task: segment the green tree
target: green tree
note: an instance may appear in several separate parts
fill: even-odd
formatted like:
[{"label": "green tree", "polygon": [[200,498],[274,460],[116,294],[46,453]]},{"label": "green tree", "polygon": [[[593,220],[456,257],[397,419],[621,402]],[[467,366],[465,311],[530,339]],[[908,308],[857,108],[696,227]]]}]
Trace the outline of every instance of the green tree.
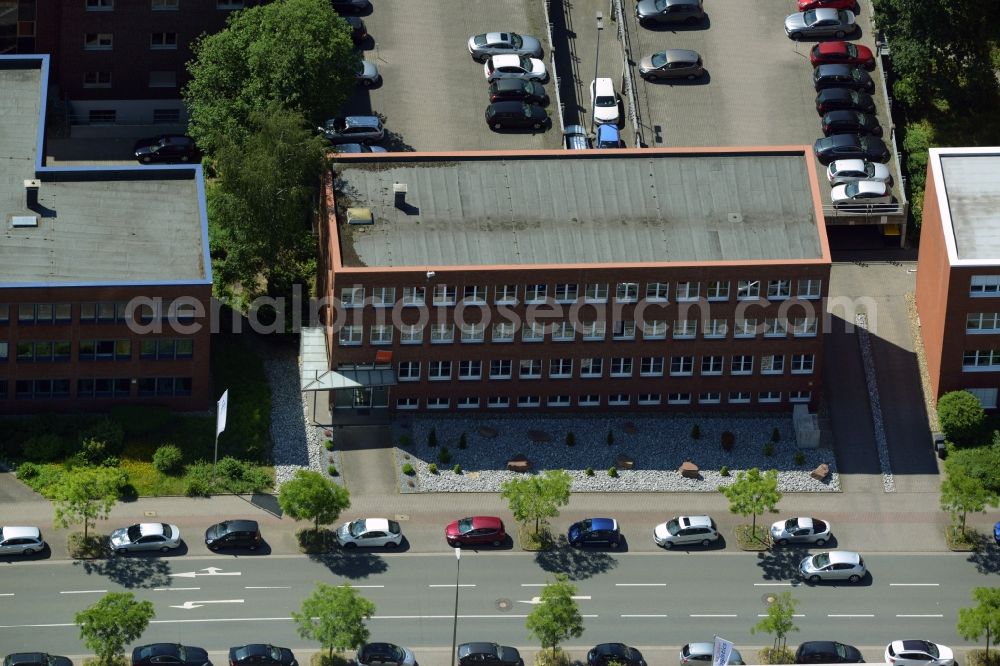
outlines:
[{"label": "green tree", "polygon": [[1000,499],[997,493],[987,488],[981,480],[969,474],[967,469],[955,459],[948,459],[945,464],[946,475],[941,484],[940,493],[940,500],[942,509],[949,512],[953,519],[959,523],[961,535],[965,534],[967,512],[984,512],[987,505],[996,507]]},{"label": "green tree", "polygon": [[948,452],[948,461],[954,464],[963,466],[969,474],[977,478],[988,488],[995,492],[1000,493],[1000,432],[995,432],[992,444],[988,446],[953,448]]},{"label": "green tree", "polygon": [[773,650],[784,650],[787,645],[787,634],[798,629],[792,622],[798,601],[792,597],[791,592],[782,592],[768,605],[767,615],[763,618],[750,630],[752,635],[761,632],[770,634],[774,636]]},{"label": "green tree", "polygon": [[958,633],[967,640],[977,640],[985,633],[986,642],[985,647],[985,663],[990,664],[990,639],[1000,634],[1000,587],[975,587],[972,592],[972,598],[979,604],[973,607],[960,609],[957,626]]},{"label": "green tree", "polygon": [[155,615],[153,603],[149,601],[137,601],[131,592],[114,592],[107,594],[95,604],[77,613],[74,620],[80,630],[80,636],[87,648],[94,652],[100,664],[107,666],[123,661],[125,646],[137,640],[143,633]]},{"label": "green tree", "polygon": [[359,595],[351,585],[333,586],[318,581],[314,592],[303,601],[300,612],[292,612],[291,617],[296,624],[299,635],[303,638],[318,641],[324,649],[328,650],[331,658],[334,650],[341,651],[358,648],[368,640],[369,631],[364,621],[371,618],[375,611],[375,604]]},{"label": "green tree", "polygon": [[541,593],[539,602],[527,617],[526,626],[530,634],[539,640],[542,648],[551,648],[553,657],[560,642],[573,638],[579,638],[584,630],[583,619],[574,596],[577,590],[575,586],[569,583],[565,575],[557,575],[556,581],[546,584]]},{"label": "green tree", "polygon": [[227,141],[242,145],[253,111],[262,111],[276,102],[279,106],[301,112],[313,126],[339,111],[353,93],[360,57],[354,50],[349,25],[333,11],[327,0],[281,0],[232,13],[223,31],[202,35],[192,46],[194,57],[188,64],[191,80],[181,93],[190,110],[189,133],[205,153],[213,157]]},{"label": "green tree", "polygon": [[345,509],[350,508],[350,495],[346,488],[331,481],[318,472],[309,470],[297,470],[292,479],[283,484],[279,492],[278,502],[283,511],[295,520],[314,520],[314,531],[318,533],[320,524],[329,524],[335,521]]},{"label": "green tree", "polygon": [[570,494],[571,476],[564,470],[548,470],[540,475],[527,476],[506,481],[501,485],[501,497],[508,500],[510,509],[518,522],[525,523],[533,520],[535,524],[535,533],[538,534],[541,520],[558,516],[560,507],[568,503]]},{"label": "green tree", "polygon": [[127,476],[121,469],[107,467],[79,467],[66,472],[55,490],[54,504],[55,508],[55,522],[62,527],[83,522],[85,540],[87,539],[89,526],[98,519],[106,519],[111,509],[117,501],[121,491],[127,483]]},{"label": "green tree", "polygon": [[738,472],[735,481],[727,486],[719,486],[719,490],[730,500],[730,511],[743,517],[752,516],[751,534],[756,536],[756,516],[767,511],[772,512],[776,511],[776,505],[782,499],[782,494],[777,487],[777,471],[772,469],[762,474],[758,468],[753,468],[745,472]]},{"label": "green tree", "polygon": [[939,421],[943,433],[948,440],[958,445],[972,445],[977,443],[976,439],[981,436],[985,419],[985,412],[978,398],[966,390],[948,392],[940,397],[937,405]]}]

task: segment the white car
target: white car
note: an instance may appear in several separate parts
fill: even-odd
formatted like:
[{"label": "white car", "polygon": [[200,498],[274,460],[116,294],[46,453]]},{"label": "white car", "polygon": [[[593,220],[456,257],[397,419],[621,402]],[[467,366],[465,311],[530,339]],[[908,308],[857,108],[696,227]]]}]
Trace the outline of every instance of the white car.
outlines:
[{"label": "white car", "polygon": [[114,530],[110,538],[111,549],[120,554],[136,551],[158,550],[162,552],[178,548],[180,544],[180,535],[179,528],[175,525],[160,523],[140,523],[127,527]]},{"label": "white car", "polygon": [[380,547],[393,548],[399,546],[403,540],[399,522],[380,518],[368,518],[347,522],[336,531],[336,538],[339,545],[345,548],[366,547]]},{"label": "white car", "polygon": [[484,63],[484,73],[488,82],[504,78],[513,78],[536,81],[546,81],[547,73],[544,63],[539,59],[523,56],[506,54],[493,56]]},{"label": "white car", "polygon": [[831,528],[829,523],[812,517],[799,517],[774,522],[770,530],[772,540],[778,545],[786,545],[790,543],[811,543],[822,547],[829,541]]},{"label": "white car", "polygon": [[872,204],[887,204],[892,202],[891,188],[887,183],[874,180],[860,180],[833,187],[831,193],[832,204],[836,208],[862,207]]},{"label": "white car", "polygon": [[852,583],[858,583],[866,574],[865,562],[859,553],[851,551],[829,551],[808,556],[800,562],[799,569],[801,577],[810,583],[816,583],[822,580],[846,580]]},{"label": "white car", "polygon": [[713,520],[707,515],[700,516],[679,516],[658,525],[654,529],[654,540],[657,545],[669,549],[676,545],[686,545],[699,544],[706,547],[718,539],[719,535]]},{"label": "white car", "polygon": [[886,165],[859,159],[844,159],[834,161],[829,164],[827,170],[827,177],[831,186],[839,185],[862,180],[873,180],[892,184],[892,177]]},{"label": "white car", "polygon": [[885,663],[891,666],[955,666],[953,650],[946,646],[923,640],[895,640],[887,646],[885,652]]},{"label": "white car", "polygon": [[590,85],[590,97],[595,123],[617,125],[619,120],[619,101],[611,78],[595,78]]},{"label": "white car", "polygon": [[5,526],[0,529],[0,555],[12,555],[16,554],[29,555],[42,551],[46,546],[41,534],[39,528],[27,526]]}]

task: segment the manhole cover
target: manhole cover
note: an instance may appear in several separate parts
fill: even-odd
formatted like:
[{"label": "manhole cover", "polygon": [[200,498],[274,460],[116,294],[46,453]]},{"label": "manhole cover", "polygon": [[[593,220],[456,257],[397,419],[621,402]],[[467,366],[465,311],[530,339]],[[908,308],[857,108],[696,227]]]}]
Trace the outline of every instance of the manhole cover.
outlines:
[{"label": "manhole cover", "polygon": [[762,601],[766,604],[771,604],[775,602],[777,598],[777,594],[772,592],[768,592],[770,593],[765,593],[762,597]]},{"label": "manhole cover", "polygon": [[394,519],[398,522],[408,521],[409,519],[409,515],[407,514],[395,514]]},{"label": "manhole cover", "polygon": [[496,602],[496,606],[498,610],[503,611],[509,611],[512,607],[512,600],[504,598],[499,598]]},{"label": "manhole cover", "polygon": [[154,517],[157,515],[155,511],[144,511],[144,516],[149,517]]}]

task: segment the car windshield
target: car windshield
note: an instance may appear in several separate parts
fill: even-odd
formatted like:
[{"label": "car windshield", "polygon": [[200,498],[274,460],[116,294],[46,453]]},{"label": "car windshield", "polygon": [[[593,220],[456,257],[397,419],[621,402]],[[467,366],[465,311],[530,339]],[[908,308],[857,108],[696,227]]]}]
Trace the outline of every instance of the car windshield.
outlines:
[{"label": "car windshield", "polygon": [[273,646],[269,646],[269,653],[271,658],[276,661],[280,661],[282,657],[281,653],[279,649]]},{"label": "car windshield", "polygon": [[666,64],[667,60],[665,52],[659,52],[661,53],[656,53],[651,56],[651,64],[657,68],[661,67]]},{"label": "car windshield", "polygon": [[860,81],[864,75],[860,69],[852,69],[851,74],[852,78],[856,81]]},{"label": "car windshield", "polygon": [[530,117],[531,115],[531,109],[530,105],[526,103],[522,103],[522,111],[525,117]]},{"label": "car windshield", "polygon": [[816,14],[815,10],[809,10],[803,13],[803,18],[806,25],[810,25],[815,22],[816,18]]},{"label": "car windshield", "polygon": [[520,49],[523,43],[521,36],[515,33],[510,33],[509,38],[510,36],[510,42],[514,49]]},{"label": "car windshield", "polygon": [[465,518],[458,521],[458,526],[459,532],[463,534],[473,529],[472,518]]},{"label": "car windshield", "polygon": [[134,525],[127,528],[127,533],[128,541],[133,542],[138,540],[141,536],[141,531],[139,525]]},{"label": "car windshield", "polygon": [[365,525],[364,521],[359,519],[350,523],[349,529],[350,535],[357,537],[365,533]]},{"label": "car windshield", "polygon": [[519,61],[520,66],[526,71],[532,71],[532,64],[530,58],[526,57],[521,57]]},{"label": "car windshield", "polygon": [[666,0],[655,0],[655,6],[658,11],[663,11],[666,7]]},{"label": "car windshield", "polygon": [[866,176],[870,177],[874,176],[875,171],[875,167],[874,163],[866,163],[864,172]]},{"label": "car windshield", "polygon": [[595,101],[596,106],[601,107],[612,107],[617,105],[616,101],[614,96],[598,96]]},{"label": "car windshield", "polygon": [[853,182],[846,185],[845,190],[845,194],[849,197],[855,197],[860,191],[860,187],[858,182]]},{"label": "car windshield", "polygon": [[817,569],[821,569],[829,566],[830,562],[830,558],[829,553],[821,553],[813,557],[813,564]]},{"label": "car windshield", "polygon": [[666,523],[667,530],[670,534],[675,535],[679,532],[680,528],[678,521],[676,519],[672,519]]},{"label": "car windshield", "polygon": [[843,644],[835,643],[835,648],[836,652],[840,658],[846,660],[848,656],[846,648]]},{"label": "car windshield", "polygon": [[849,56],[856,59],[858,52],[856,46],[853,44],[848,43],[844,46],[846,46],[846,51]]},{"label": "car windshield", "polygon": [[936,659],[939,657],[939,652],[936,645],[932,643],[928,642],[926,645],[926,650],[929,655]]},{"label": "car windshield", "polygon": [[486,43],[487,35],[485,34],[479,34],[474,37],[474,44],[478,46],[482,46]]}]

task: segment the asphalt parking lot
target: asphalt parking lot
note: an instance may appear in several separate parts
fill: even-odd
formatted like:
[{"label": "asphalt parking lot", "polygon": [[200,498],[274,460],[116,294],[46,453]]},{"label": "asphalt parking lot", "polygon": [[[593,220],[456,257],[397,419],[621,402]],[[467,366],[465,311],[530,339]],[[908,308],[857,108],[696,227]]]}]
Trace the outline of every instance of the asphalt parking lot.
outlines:
[{"label": "asphalt parking lot", "polygon": [[387,132],[386,148],[400,150],[438,151],[461,150],[550,149],[562,146],[559,119],[553,116],[551,125],[544,133],[495,133],[486,126],[484,112],[489,103],[482,65],[472,60],[465,45],[471,35],[491,31],[513,31],[534,36],[543,43],[545,65],[550,71],[550,81],[544,85],[552,100],[548,108],[551,114],[557,114],[550,65],[544,4],[537,0],[463,0],[459,3],[430,0],[376,0],[371,14],[363,16],[370,38],[365,45],[364,58],[376,64],[383,78],[381,86],[366,90],[360,89],[346,109],[347,113],[376,113],[382,115]]}]

